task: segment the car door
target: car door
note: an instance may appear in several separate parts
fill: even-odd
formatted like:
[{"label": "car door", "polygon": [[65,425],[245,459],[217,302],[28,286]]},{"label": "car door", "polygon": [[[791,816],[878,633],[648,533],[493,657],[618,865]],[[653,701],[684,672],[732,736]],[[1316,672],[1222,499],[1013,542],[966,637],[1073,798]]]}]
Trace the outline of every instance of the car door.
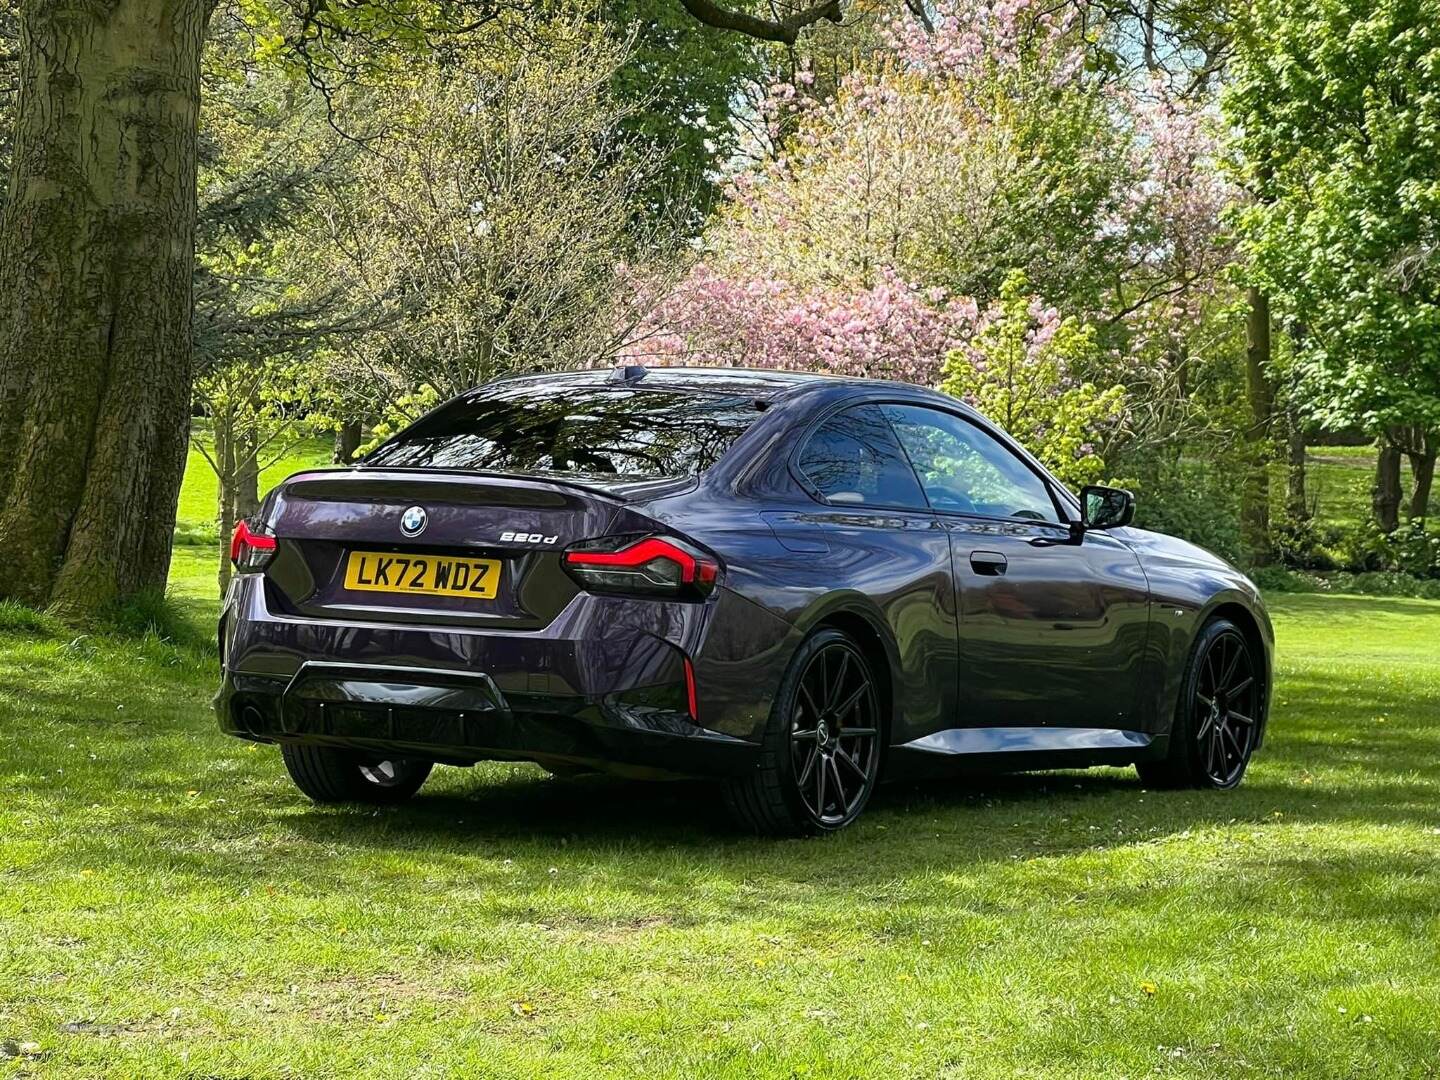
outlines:
[{"label": "car door", "polygon": [[890,424],[876,404],[847,407],[829,416],[810,432],[792,462],[801,483],[821,505],[805,515],[823,527],[829,552],[815,557],[812,574],[827,599],[879,611],[895,642],[898,667],[894,687],[897,723],[891,740],[903,742],[947,727],[954,708],[956,637],[955,591],[949,535],[932,512]]},{"label": "car door", "polygon": [[[894,404],[882,406],[951,542],[958,607],[957,718],[958,726],[1145,730],[1136,714],[1148,631],[1148,590],[1138,557],[1114,536],[1071,529],[1070,516],[1048,479],[1004,440],[960,413],[919,405]],[[1047,739],[1042,731],[1033,742],[1036,748],[1065,745],[1065,739]]]}]

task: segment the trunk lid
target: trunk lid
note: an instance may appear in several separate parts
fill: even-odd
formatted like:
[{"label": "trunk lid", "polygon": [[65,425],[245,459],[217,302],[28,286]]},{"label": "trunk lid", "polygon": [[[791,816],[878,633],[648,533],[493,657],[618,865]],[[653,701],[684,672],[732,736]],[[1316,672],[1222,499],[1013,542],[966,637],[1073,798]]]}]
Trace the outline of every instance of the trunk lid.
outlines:
[{"label": "trunk lid", "polygon": [[278,541],[276,555],[265,571],[272,599],[291,613],[307,617],[538,629],[550,624],[579,589],[561,565],[561,552],[578,539],[655,529],[656,522],[628,507],[627,500],[675,481],[589,483],[556,478],[483,475],[423,469],[382,470],[362,467],[305,472],[287,480],[268,498],[263,520]]}]

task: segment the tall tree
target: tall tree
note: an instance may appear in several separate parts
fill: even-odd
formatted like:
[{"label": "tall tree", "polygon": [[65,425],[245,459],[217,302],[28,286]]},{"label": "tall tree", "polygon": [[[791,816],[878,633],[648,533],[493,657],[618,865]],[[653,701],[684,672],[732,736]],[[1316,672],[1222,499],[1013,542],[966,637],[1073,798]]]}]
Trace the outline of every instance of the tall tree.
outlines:
[{"label": "tall tree", "polygon": [[1272,356],[1272,336],[1271,315],[1268,297],[1258,288],[1247,289],[1246,342],[1246,396],[1249,409],[1249,420],[1245,434],[1247,456],[1242,498],[1242,537],[1251,557],[1258,563],[1268,562],[1270,542],[1270,492],[1268,468],[1272,451],[1271,438],[1273,406],[1273,392],[1271,378]]},{"label": "tall tree", "polygon": [[642,198],[642,209],[672,216],[680,213],[697,232],[719,194],[718,178],[736,151],[737,129],[731,120],[737,96],[764,77],[767,58],[776,48],[748,37],[697,24],[675,0],[605,0],[598,9],[599,15],[629,47],[612,80],[615,97],[627,105],[621,126],[633,142],[647,144],[658,154],[660,167]]},{"label": "tall tree", "polygon": [[1387,531],[1399,523],[1401,455],[1410,455],[1418,482],[1409,506],[1413,517],[1424,515],[1440,437],[1440,151],[1440,4],[1433,0],[1258,0],[1243,23],[1225,107],[1239,133],[1236,144],[1244,180],[1256,199],[1239,220],[1245,247],[1282,320],[1305,326],[1294,347],[1300,392],[1312,420],[1333,428],[1359,426],[1377,437],[1380,448],[1373,502],[1376,522]]},{"label": "tall tree", "polygon": [[[201,58],[214,0],[119,0],[80,6],[20,0],[19,83],[13,157],[0,233],[0,596],[58,607],[81,618],[127,595],[164,586],[185,455],[192,375],[191,332]],[[275,33],[256,34],[260,50],[301,54],[308,71],[353,74],[371,48],[434,49],[436,38],[517,13],[508,5],[399,0],[343,3],[281,0]],[[791,43],[806,25],[840,18],[839,0],[761,16],[699,0],[683,0],[687,11],[700,22],[764,39]],[[338,40],[340,65],[311,64]]]},{"label": "tall tree", "polygon": [[185,454],[191,369],[190,337],[200,59],[210,12],[209,0],[122,0],[79,8],[25,0],[21,7],[19,85],[12,165],[0,238],[0,594],[83,612],[164,581]]},{"label": "tall tree", "polygon": [[210,421],[208,430],[193,434],[191,441],[216,474],[219,492],[220,586],[228,584],[230,564],[223,556],[234,524],[259,508],[259,474],[314,428],[312,421],[339,394],[330,392],[329,367],[318,354],[379,330],[391,318],[386,297],[360,297],[352,279],[340,272],[314,273],[328,236],[315,206],[338,189],[353,199],[352,166],[359,149],[327,124],[324,104],[309,88],[269,72],[246,70],[233,28],[222,24],[212,36],[205,69],[195,287],[195,408]]},{"label": "tall tree", "polygon": [[673,223],[659,213],[636,216],[662,171],[663,153],[625,130],[634,108],[614,93],[615,74],[629,58],[628,48],[586,21],[551,24],[543,55],[497,43],[464,68],[421,67],[347,103],[339,119],[358,128],[366,114],[387,118],[356,163],[358,199],[345,192],[326,205],[341,263],[377,298],[404,297],[406,317],[372,344],[364,374],[444,398],[508,373],[584,365],[614,354],[625,322],[612,317],[636,275],[616,268],[652,258],[652,251],[674,247]]}]

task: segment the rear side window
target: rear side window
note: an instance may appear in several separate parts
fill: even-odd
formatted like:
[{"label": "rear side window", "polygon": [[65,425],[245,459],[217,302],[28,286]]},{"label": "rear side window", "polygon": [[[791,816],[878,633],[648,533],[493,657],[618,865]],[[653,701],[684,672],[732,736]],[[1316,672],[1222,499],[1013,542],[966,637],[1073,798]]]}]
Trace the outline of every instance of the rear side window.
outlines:
[{"label": "rear side window", "polygon": [[812,434],[802,450],[798,463],[801,472],[828,501],[839,504],[866,505],[929,509],[914,471],[902,451],[889,422],[877,407],[868,405],[844,410],[826,421]]},{"label": "rear side window", "polygon": [[435,410],[375,450],[364,462],[366,466],[554,474],[645,479],[694,476],[711,467],[760,414],[753,398],[705,392],[539,382],[500,384],[471,392]]}]

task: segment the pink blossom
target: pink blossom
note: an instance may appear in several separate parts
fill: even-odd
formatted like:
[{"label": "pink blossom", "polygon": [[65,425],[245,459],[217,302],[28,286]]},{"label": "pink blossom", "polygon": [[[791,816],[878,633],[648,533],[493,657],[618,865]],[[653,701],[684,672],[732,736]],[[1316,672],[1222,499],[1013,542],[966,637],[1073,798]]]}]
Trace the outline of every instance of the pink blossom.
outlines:
[{"label": "pink blossom", "polygon": [[942,289],[919,287],[884,269],[873,286],[856,290],[833,287],[799,287],[782,280],[735,280],[700,264],[654,308],[627,351],[627,357],[653,364],[685,364],[825,371],[833,374],[900,379],[934,385],[947,354],[967,342],[976,330],[976,309],[973,301],[947,298]]}]

